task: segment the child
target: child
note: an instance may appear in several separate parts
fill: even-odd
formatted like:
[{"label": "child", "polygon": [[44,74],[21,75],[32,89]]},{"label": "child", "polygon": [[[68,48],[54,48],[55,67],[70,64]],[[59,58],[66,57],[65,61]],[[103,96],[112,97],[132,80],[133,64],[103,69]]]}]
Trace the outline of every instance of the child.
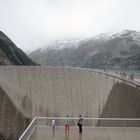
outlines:
[{"label": "child", "polygon": [[52,129],[55,130],[55,126],[56,126],[55,120],[52,120]]}]

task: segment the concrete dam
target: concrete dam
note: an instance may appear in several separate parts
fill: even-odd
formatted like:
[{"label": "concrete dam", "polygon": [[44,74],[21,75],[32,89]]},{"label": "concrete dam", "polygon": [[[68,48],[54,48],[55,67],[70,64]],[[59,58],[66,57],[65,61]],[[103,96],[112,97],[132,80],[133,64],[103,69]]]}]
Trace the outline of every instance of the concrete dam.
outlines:
[{"label": "concrete dam", "polygon": [[35,67],[23,66],[1,66],[0,69],[0,133],[0,137],[13,140],[18,138],[25,129],[27,125],[32,118],[36,116],[51,117],[65,117],[68,113],[70,117],[76,117],[80,114],[85,117],[105,117],[112,118],[110,117],[119,118],[136,118],[140,117],[140,86],[132,81],[129,81],[123,78],[107,73],[95,70],[88,69],[68,68],[47,67],[33,66]]}]

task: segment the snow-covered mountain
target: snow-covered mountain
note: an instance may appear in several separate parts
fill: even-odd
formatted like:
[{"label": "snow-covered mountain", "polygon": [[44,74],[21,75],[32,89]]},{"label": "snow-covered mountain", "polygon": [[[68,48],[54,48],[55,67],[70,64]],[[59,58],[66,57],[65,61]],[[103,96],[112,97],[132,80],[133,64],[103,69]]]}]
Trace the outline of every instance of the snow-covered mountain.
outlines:
[{"label": "snow-covered mountain", "polygon": [[70,40],[66,39],[68,40],[59,40],[55,41],[50,44],[46,46],[41,47],[35,50],[34,52],[36,52],[45,53],[51,49],[52,50],[60,50],[65,48],[69,48],[70,50],[70,48],[77,49],[75,48],[79,47],[80,43],[84,40],[76,39],[68,39]]},{"label": "snow-covered mountain", "polygon": [[30,54],[30,57],[35,61],[43,65],[67,66],[81,67],[96,68],[121,68],[140,69],[140,62],[139,64],[140,58],[140,32],[138,32],[130,30],[125,30],[123,31],[118,33],[110,32],[101,34],[88,39],[78,40],[65,40],[57,41],[44,48],[41,48],[36,50]]},{"label": "snow-covered mountain", "polygon": [[80,40],[76,39],[71,40],[73,39],[69,40],[64,40],[56,41],[49,45],[50,48],[55,49],[64,49],[65,47],[70,48],[74,48],[72,47],[77,48],[79,46],[80,42]]},{"label": "snow-covered mountain", "polygon": [[122,38],[125,37],[123,38],[129,37],[133,38],[135,40],[139,40],[140,38],[140,32],[138,32],[131,30],[124,30],[121,32],[109,32],[103,33],[93,37],[94,39],[107,40],[113,39],[118,37]]}]

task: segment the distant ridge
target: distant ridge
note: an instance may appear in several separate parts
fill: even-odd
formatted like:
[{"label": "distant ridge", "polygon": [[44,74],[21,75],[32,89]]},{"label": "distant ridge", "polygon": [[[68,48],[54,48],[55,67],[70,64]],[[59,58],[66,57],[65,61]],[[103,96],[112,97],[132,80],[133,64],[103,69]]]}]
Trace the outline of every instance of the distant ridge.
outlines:
[{"label": "distant ridge", "polygon": [[37,65],[37,63],[36,63],[30,58],[20,49],[5,35],[1,30],[0,33],[0,65]]},{"label": "distant ridge", "polygon": [[80,67],[89,68],[110,69],[123,69],[136,70],[140,70],[140,32],[135,31],[131,30],[124,30],[122,31],[117,33],[111,32],[101,34],[88,39],[75,41],[67,40],[62,41],[58,41],[52,45],[52,44],[43,49],[38,49],[31,53],[30,56],[33,60],[42,65],[51,66],[61,66]]}]

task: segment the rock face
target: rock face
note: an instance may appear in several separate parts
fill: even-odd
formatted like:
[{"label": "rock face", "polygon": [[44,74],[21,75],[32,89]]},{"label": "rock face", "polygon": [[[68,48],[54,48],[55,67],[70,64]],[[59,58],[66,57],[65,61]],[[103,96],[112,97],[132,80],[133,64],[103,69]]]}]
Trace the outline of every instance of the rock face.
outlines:
[{"label": "rock face", "polygon": [[35,61],[42,65],[51,66],[68,66],[77,67],[94,68],[98,68],[129,69],[140,69],[140,32],[133,31],[129,30],[125,30],[119,33],[105,33],[87,40],[82,40],[74,41],[69,43],[69,41],[59,41],[50,45],[43,49],[38,49],[30,54],[30,57]]},{"label": "rock face", "polygon": [[15,44],[3,33],[0,30],[0,65],[38,65],[30,59],[21,49],[17,48]]},{"label": "rock face", "polygon": [[1,87],[0,88],[0,140],[14,140],[18,139],[21,134],[25,129],[27,124],[27,120],[15,106],[11,101],[10,99]]}]

